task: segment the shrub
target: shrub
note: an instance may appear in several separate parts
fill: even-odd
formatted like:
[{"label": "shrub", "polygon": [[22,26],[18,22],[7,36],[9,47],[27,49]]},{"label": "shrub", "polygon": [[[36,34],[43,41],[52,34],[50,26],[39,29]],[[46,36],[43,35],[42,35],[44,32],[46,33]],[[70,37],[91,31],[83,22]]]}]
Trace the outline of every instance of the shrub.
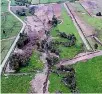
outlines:
[{"label": "shrub", "polygon": [[20,37],[17,43],[16,43],[18,48],[21,49],[23,47],[30,41],[27,35],[23,33],[20,33]]},{"label": "shrub", "polygon": [[19,71],[20,68],[27,65],[27,62],[28,58],[27,60],[26,55],[22,55],[17,53],[14,53],[14,55],[13,53],[9,59],[10,59],[10,68],[14,70]]}]

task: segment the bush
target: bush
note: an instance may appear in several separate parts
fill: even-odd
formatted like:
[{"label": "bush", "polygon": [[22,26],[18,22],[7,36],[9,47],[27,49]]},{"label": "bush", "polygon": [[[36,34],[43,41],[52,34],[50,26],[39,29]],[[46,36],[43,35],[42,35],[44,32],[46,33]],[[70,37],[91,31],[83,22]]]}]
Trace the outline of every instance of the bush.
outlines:
[{"label": "bush", "polygon": [[54,57],[47,57],[46,59],[49,67],[51,67],[56,64],[59,60],[58,58],[53,56]]},{"label": "bush", "polygon": [[26,12],[25,9],[21,9],[23,10],[16,10],[16,14],[20,16],[26,16]]},{"label": "bush", "polygon": [[14,55],[13,53],[9,59],[10,61],[10,68],[14,70],[19,71],[20,68],[27,65],[27,62],[28,58],[27,60],[26,55],[22,55],[17,53],[14,53]]},{"label": "bush", "polygon": [[17,43],[16,43],[18,48],[20,49],[26,45],[30,40],[26,34],[22,33],[21,32],[20,37]]},{"label": "bush", "polygon": [[21,6],[24,6],[27,2],[28,4],[28,0],[15,0],[15,3]]}]

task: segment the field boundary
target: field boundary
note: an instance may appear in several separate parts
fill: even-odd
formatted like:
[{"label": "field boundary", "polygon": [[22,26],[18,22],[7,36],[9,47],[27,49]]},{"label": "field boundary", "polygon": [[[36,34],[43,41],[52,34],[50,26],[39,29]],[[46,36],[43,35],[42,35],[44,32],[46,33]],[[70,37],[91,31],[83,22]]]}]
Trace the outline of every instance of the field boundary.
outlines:
[{"label": "field boundary", "polygon": [[16,18],[23,24],[23,26],[18,34],[16,38],[12,44],[12,45],[9,50],[4,59],[1,65],[0,74],[1,74],[4,68],[4,66],[5,68],[7,64],[6,64],[10,55],[14,49],[16,45],[16,43],[18,40],[20,36],[18,35],[23,32],[26,25],[21,19],[10,10],[11,1],[10,0],[6,0],[9,2],[8,5],[8,11]]}]

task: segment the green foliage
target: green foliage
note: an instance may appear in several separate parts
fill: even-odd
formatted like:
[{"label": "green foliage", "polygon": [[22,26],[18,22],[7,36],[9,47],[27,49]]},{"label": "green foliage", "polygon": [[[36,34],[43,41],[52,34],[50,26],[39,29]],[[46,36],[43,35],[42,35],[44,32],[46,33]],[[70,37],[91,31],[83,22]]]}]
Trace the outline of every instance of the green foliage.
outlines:
[{"label": "green foliage", "polygon": [[26,35],[28,34],[20,33],[20,37],[16,44],[19,49],[20,47],[20,49],[24,47],[30,40],[28,36]]},{"label": "green foliage", "polygon": [[100,57],[96,57],[85,62],[80,62],[74,65],[76,73],[76,75],[77,85],[80,93],[102,93],[102,56],[98,56]]}]

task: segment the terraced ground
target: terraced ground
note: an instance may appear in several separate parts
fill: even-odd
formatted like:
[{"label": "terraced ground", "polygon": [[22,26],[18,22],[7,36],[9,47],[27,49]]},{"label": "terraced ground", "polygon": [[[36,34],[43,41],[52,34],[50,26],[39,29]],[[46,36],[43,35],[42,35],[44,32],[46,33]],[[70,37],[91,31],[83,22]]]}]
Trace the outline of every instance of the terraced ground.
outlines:
[{"label": "terraced ground", "polygon": [[57,26],[58,27],[52,28],[51,33],[52,37],[56,37],[53,39],[57,40],[61,40],[60,41],[64,40],[65,42],[65,39],[61,38],[58,36],[58,32],[55,30],[59,30],[61,32],[65,32],[67,34],[74,34],[76,37],[77,38],[76,45],[71,47],[65,47],[60,45],[56,47],[59,48],[61,50],[62,50],[60,54],[60,58],[62,59],[67,58],[72,58],[77,54],[82,51],[82,49],[81,45],[82,41],[75,26],[74,25],[71,19],[68,15],[64,7],[62,5],[62,10],[61,14],[62,12],[61,18],[62,16],[62,23]]},{"label": "terraced ground", "polygon": [[102,56],[98,56],[100,57],[96,57],[87,61],[83,62],[80,62],[74,65],[76,73],[77,86],[79,90],[80,93],[102,93]]},{"label": "terraced ground", "polygon": [[76,9],[77,11],[79,16],[89,25],[90,25],[95,29],[98,34],[98,38],[102,41],[102,19],[100,18],[92,17],[88,15],[86,10],[84,10],[84,8],[79,4],[81,3],[76,2],[78,3],[74,3],[72,4]]},{"label": "terraced ground", "polygon": [[[1,39],[2,41],[1,42],[1,46],[2,44],[1,49],[1,62],[3,60],[11,46],[15,38],[12,37],[16,36],[17,36],[17,35],[20,30],[22,26],[22,24],[12,15],[8,12],[8,4],[7,0],[2,0],[1,3]],[[2,40],[2,39],[6,39],[8,40]],[[10,37],[12,39],[9,40]]]}]

